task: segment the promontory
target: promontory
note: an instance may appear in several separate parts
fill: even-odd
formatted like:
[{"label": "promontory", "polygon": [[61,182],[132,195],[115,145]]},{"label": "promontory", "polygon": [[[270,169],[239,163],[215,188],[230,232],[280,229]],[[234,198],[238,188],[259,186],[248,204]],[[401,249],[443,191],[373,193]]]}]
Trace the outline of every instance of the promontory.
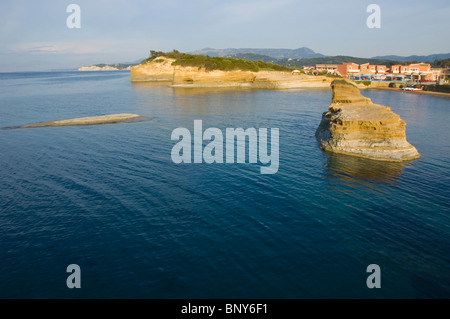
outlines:
[{"label": "promontory", "polygon": [[400,162],[421,157],[416,148],[407,142],[405,133],[406,123],[387,106],[375,104],[368,98],[361,95],[358,88],[348,81],[341,79],[331,82],[332,94],[332,100],[327,112],[323,113],[321,121],[315,135],[320,145],[321,149],[332,152],[358,156],[378,160]]},{"label": "promontory", "polygon": [[132,67],[130,72],[131,82],[164,82],[175,87],[234,87],[266,89],[323,88],[328,88],[333,78],[328,76],[319,76],[307,75],[302,71],[262,61],[253,61],[223,57],[210,57],[202,55],[192,55],[175,51],[170,53],[156,52],[141,64]]}]

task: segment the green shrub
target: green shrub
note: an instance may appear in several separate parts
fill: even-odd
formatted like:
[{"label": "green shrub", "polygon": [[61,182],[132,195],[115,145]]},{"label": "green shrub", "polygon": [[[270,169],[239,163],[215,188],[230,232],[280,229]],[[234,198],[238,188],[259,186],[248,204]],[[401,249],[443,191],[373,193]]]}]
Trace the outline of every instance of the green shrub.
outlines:
[{"label": "green shrub", "polygon": [[356,87],[355,84],[352,83],[344,79],[335,79],[337,80],[333,80],[331,83],[331,85],[338,84],[351,85],[355,87]]},{"label": "green shrub", "polygon": [[361,84],[361,83],[366,86],[369,86],[371,83],[371,81],[355,81],[356,84]]},{"label": "green shrub", "polygon": [[337,78],[341,78],[343,77],[336,73],[327,73],[326,76],[328,77]]},{"label": "green shrub", "polygon": [[201,68],[205,68],[206,71],[215,70],[222,70],[227,71],[236,70],[240,70],[257,72],[261,70],[276,71],[292,71],[292,68],[272,63],[266,63],[261,60],[253,61],[224,57],[211,57],[203,55],[195,55],[183,53],[175,50],[171,52],[151,51],[151,56],[143,62],[145,63],[154,62],[160,62],[156,58],[160,56],[166,56],[164,57],[175,59],[172,65],[188,66]]}]

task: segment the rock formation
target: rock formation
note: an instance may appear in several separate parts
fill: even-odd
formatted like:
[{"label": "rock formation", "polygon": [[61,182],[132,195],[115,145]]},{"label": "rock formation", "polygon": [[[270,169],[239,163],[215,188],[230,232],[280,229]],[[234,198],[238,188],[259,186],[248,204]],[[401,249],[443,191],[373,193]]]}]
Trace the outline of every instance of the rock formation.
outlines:
[{"label": "rock formation", "polygon": [[83,66],[78,68],[77,70],[80,71],[110,71],[127,70],[131,70],[131,66],[125,67],[121,67],[121,68],[109,65],[100,66],[94,65],[92,66]]},{"label": "rock formation", "polygon": [[4,127],[1,129],[27,128],[45,127],[54,126],[62,126],[85,125],[109,124],[125,122],[129,122],[142,121],[150,118],[136,114],[119,113],[120,114],[115,114],[96,116],[84,117],[51,121],[41,122],[11,127]]},{"label": "rock formation", "polygon": [[358,156],[372,159],[397,162],[419,158],[420,156],[416,148],[407,142],[405,132],[406,123],[402,120],[398,114],[393,113],[389,107],[372,103],[370,99],[361,95],[357,87],[345,80],[336,80],[331,83],[332,91],[332,101],[327,112],[323,113],[321,122],[316,132],[316,137],[320,144],[321,149],[332,152]]},{"label": "rock formation", "polygon": [[172,82],[174,78],[174,66],[171,64],[176,60],[170,58],[162,57],[158,57],[151,62],[147,63],[140,64],[131,68],[130,75],[132,82],[150,81],[155,82],[164,81],[168,81]]},{"label": "rock formation", "polygon": [[202,67],[193,67],[189,66],[171,65],[176,60],[161,56],[149,62],[138,65],[131,68],[130,77],[132,82],[158,82],[163,81],[177,87],[236,87],[251,88],[274,89],[305,88],[311,87],[318,88],[328,88],[332,78],[319,76],[310,76],[288,72],[276,71],[261,71],[257,72],[238,70],[227,71],[217,70],[206,70]]}]

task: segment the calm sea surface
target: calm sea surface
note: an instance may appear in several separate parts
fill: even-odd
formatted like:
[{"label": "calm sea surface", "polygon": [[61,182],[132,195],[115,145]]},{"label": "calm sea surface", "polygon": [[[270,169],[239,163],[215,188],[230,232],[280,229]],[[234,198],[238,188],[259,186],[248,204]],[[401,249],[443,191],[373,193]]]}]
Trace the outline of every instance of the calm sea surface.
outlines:
[{"label": "calm sea surface", "polygon": [[[135,113],[151,117],[150,121],[106,125],[0,130],[0,298],[450,298],[450,141],[449,134],[450,98],[385,91],[363,91],[373,102],[389,106],[407,122],[407,139],[421,152],[422,158],[408,163],[384,163],[340,155],[329,155],[319,149],[314,133],[331,99],[331,90],[252,91],[176,89],[163,85],[129,83],[129,72],[0,73],[0,127],[68,118],[117,113]],[[280,128],[280,170],[274,175],[260,175],[260,164],[174,164],[171,159],[171,132],[178,127],[185,127],[192,131],[195,119],[203,120],[203,128]],[[381,289],[368,289],[366,284],[368,264],[378,264],[381,269]],[[81,268],[81,289],[67,289],[68,264],[78,264]]]}]

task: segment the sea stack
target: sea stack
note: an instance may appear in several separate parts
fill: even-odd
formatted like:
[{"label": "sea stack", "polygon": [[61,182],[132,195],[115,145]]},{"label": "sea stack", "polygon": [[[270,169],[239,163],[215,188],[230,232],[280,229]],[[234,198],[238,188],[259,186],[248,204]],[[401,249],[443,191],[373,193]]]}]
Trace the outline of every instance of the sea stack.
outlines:
[{"label": "sea stack", "polygon": [[362,96],[356,86],[346,80],[340,79],[332,81],[332,101],[327,112],[323,113],[321,122],[315,134],[321,149],[332,152],[363,157],[378,160],[398,162],[416,159],[421,157],[416,148],[407,142],[405,131],[406,123],[388,107],[372,103],[370,99]]}]

